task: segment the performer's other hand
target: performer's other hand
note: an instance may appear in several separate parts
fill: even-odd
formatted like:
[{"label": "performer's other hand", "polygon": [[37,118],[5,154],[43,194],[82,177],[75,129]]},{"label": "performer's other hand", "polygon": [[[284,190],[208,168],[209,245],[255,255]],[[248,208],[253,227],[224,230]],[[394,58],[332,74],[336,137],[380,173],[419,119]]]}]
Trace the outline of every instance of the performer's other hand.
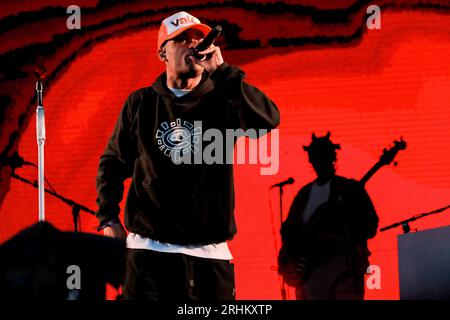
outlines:
[{"label": "performer's other hand", "polygon": [[104,236],[107,236],[113,238],[117,238],[123,240],[125,240],[127,236],[127,234],[124,228],[120,222],[108,227],[106,227],[103,231]]}]

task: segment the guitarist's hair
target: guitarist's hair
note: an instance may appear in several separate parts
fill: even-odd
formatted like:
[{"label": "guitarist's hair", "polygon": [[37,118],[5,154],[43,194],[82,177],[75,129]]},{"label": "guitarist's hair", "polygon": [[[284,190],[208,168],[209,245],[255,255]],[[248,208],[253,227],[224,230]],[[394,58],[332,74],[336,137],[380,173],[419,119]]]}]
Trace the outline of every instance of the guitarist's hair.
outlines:
[{"label": "guitarist's hair", "polygon": [[335,161],[337,156],[336,151],[341,149],[340,144],[335,144],[331,141],[330,137],[331,133],[329,131],[325,136],[321,137],[317,137],[314,132],[312,135],[312,142],[307,146],[303,146],[303,148],[309,155],[312,158],[320,157],[330,159]]}]

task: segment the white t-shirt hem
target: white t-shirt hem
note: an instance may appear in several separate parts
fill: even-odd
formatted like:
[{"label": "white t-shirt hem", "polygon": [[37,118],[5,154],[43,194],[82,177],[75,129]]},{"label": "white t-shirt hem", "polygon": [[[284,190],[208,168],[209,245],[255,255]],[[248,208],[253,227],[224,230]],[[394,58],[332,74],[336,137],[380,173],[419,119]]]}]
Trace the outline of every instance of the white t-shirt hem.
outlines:
[{"label": "white t-shirt hem", "polygon": [[233,258],[228,246],[227,242],[205,245],[181,245],[166,243],[147,238],[134,233],[129,233],[126,240],[127,249],[142,249],[168,253],[178,253],[201,258],[224,260],[232,260]]}]

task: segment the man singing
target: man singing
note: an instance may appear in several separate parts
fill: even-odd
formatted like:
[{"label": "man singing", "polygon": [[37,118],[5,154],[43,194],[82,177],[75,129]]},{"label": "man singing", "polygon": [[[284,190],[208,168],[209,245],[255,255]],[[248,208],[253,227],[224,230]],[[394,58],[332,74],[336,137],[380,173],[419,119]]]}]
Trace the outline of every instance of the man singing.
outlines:
[{"label": "man singing", "polygon": [[[236,232],[234,213],[234,185],[232,164],[178,164],[173,161],[173,152],[184,150],[196,136],[194,122],[201,122],[201,130],[215,128],[223,132],[227,129],[273,129],[279,125],[279,112],[275,104],[263,93],[243,80],[245,75],[243,71],[224,62],[220,48],[213,45],[199,54],[204,55],[202,59],[196,58],[193,50],[211,29],[187,12],[179,12],[162,21],[158,34],[157,53],[159,58],[165,65],[165,72],[158,77],[151,87],[142,88],[130,94],[123,107],[111,137],[100,160],[97,181],[99,229],[107,236],[126,239],[128,248],[127,259],[127,270],[123,291],[124,299],[222,300],[235,298],[234,277],[234,266],[230,261],[232,257],[226,241],[231,240]],[[123,182],[128,177],[132,178],[126,202],[124,220],[128,235],[119,220],[120,202],[123,195]],[[203,151],[191,149],[193,153]]]}]

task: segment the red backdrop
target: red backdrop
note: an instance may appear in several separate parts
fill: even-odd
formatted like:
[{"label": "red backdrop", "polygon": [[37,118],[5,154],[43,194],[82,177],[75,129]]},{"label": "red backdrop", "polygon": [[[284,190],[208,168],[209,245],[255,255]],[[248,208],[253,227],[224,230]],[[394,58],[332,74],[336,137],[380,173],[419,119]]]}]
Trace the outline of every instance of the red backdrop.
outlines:
[{"label": "red backdrop", "polygon": [[[382,149],[403,135],[409,147],[398,156],[399,166],[384,167],[366,186],[380,217],[380,227],[415,214],[448,205],[450,201],[450,142],[448,138],[450,109],[450,18],[438,12],[405,11],[382,14],[382,30],[368,31],[357,45],[334,47],[306,47],[260,48],[241,50],[222,50],[226,61],[241,66],[247,74],[247,80],[267,93],[277,104],[281,112],[280,139],[280,170],[276,176],[260,176],[258,165],[235,165],[237,234],[230,244],[236,263],[237,298],[242,299],[280,299],[279,280],[275,269],[278,243],[279,217],[277,192],[268,190],[270,185],[292,176],[297,180],[294,185],[286,188],[284,212],[288,210],[294,196],[300,187],[315,177],[301,146],[308,143],[312,131],[321,135],[331,130],[333,141],[341,144],[342,148],[338,155],[338,174],[358,179],[377,161]],[[60,78],[53,83],[45,98],[47,134],[46,151],[46,174],[56,191],[95,210],[95,180],[98,161],[124,101],[131,91],[151,84],[157,75],[163,71],[163,65],[155,58],[156,28],[152,27],[109,39],[93,47],[91,51],[77,57]],[[11,180],[10,189],[2,203],[0,215],[0,242],[5,240],[37,220],[37,191],[15,180]],[[369,244],[372,252],[371,263],[381,267],[381,289],[366,290],[366,299],[395,299],[399,298],[396,236],[402,231],[397,229],[378,234]],[[47,219],[59,228],[69,231],[72,227],[70,208],[47,195],[46,202]],[[21,139],[18,151],[27,160],[37,162],[34,120],[30,122]],[[450,212],[432,216],[411,224],[420,230],[450,224]],[[82,213],[82,231],[93,232],[97,222],[93,216]],[[32,169],[20,169],[16,172],[35,180],[38,173]]]}]

